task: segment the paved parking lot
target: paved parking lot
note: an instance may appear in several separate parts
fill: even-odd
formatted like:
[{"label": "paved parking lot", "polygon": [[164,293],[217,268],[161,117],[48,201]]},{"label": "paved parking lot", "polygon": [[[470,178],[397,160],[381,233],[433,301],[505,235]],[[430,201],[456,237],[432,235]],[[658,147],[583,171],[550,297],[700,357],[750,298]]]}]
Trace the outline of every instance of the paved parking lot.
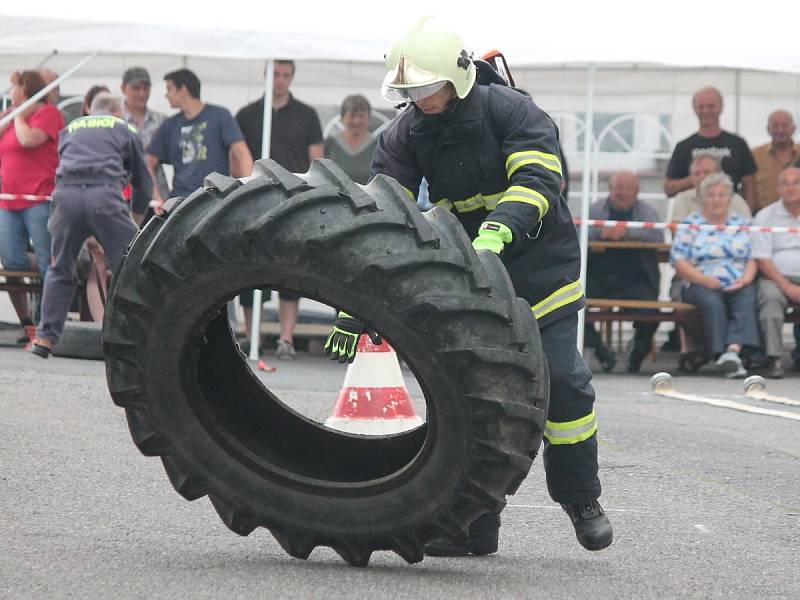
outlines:
[{"label": "paved parking lot", "polygon": [[[579,547],[566,517],[547,497],[540,460],[503,514],[500,551],[493,557],[451,559],[429,558],[411,567],[391,552],[375,553],[368,569],[348,568],[334,552],[318,547],[307,562],[287,557],[268,532],[260,530],[243,539],[225,529],[206,498],[189,504],[173,491],[158,460],[141,456],[131,442],[122,412],[108,397],[102,363],[54,358],[44,361],[13,348],[0,348],[0,527],[3,549],[0,553],[0,598],[411,598],[549,598],[800,597],[800,422],[652,395],[648,376],[663,365],[646,365],[642,376],[604,375],[597,376],[603,503],[615,524],[616,540],[609,550],[592,554]],[[267,385],[308,414],[321,420],[330,412],[345,371],[322,358],[303,356],[294,364],[279,363],[276,373],[261,375]],[[800,408],[744,399],[741,382],[704,375],[674,378],[676,388],[697,396],[718,398],[800,414]],[[772,393],[800,400],[798,373],[767,384]]]}]

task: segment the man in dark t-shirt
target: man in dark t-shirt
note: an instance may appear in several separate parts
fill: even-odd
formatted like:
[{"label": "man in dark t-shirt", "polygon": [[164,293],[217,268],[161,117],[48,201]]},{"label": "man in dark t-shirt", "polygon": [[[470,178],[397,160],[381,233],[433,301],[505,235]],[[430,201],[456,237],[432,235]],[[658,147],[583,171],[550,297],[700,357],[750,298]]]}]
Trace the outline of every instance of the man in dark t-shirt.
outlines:
[{"label": "man in dark t-shirt", "polygon": [[[148,165],[153,175],[157,166],[162,163],[172,165],[174,169],[172,196],[186,196],[202,186],[204,178],[213,171],[236,177],[246,177],[252,173],[253,162],[242,133],[233,117],[227,109],[202,102],[200,98],[200,81],[193,72],[187,69],[181,69],[165,75],[168,99],[172,107],[181,109],[179,113],[165,120],[156,132],[147,148]],[[153,195],[157,204],[164,202],[156,188]]]},{"label": "man in dark t-shirt", "polygon": [[[305,173],[313,160],[323,157],[324,150],[321,126],[316,111],[311,107],[295,99],[289,91],[295,72],[295,63],[290,60],[276,60],[274,64],[273,81],[272,116],[269,157],[292,173]],[[280,335],[276,352],[278,358],[288,360],[294,358],[293,335],[299,312],[299,295],[285,291],[279,294]],[[262,157],[264,96],[258,100],[245,106],[237,113],[236,118],[252,155],[257,159]],[[240,294],[240,302],[244,311],[246,332],[251,332],[253,290]]]},{"label": "man in dark t-shirt", "polygon": [[682,191],[693,187],[689,171],[692,160],[698,156],[706,154],[713,156],[721,163],[723,171],[731,177],[735,187],[745,198],[751,206],[755,199],[755,182],[754,175],[757,169],[755,161],[745,140],[739,136],[721,129],[720,124],[720,116],[723,106],[722,96],[716,88],[708,87],[697,92],[693,98],[693,106],[699,122],[699,130],[676,145],[667,168],[666,179],[664,189],[668,196],[673,196]]},{"label": "man in dark t-shirt", "polygon": [[[322,157],[322,135],[320,122],[315,110],[311,107],[297,100],[290,93],[288,104],[278,110],[273,109],[270,149],[270,157],[292,173],[306,173],[313,159]],[[256,160],[262,157],[262,142],[264,97],[242,108],[236,115],[236,120],[244,135],[249,149]]]}]

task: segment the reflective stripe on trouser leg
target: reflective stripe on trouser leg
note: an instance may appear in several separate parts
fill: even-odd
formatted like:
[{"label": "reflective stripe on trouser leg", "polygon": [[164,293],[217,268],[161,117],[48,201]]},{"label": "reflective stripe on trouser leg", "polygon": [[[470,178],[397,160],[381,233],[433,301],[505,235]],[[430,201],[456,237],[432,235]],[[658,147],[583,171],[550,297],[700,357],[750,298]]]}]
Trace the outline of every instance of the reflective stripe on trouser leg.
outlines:
[{"label": "reflective stripe on trouser leg", "polygon": [[574,444],[584,441],[596,433],[597,429],[597,417],[593,410],[592,413],[574,421],[564,422],[555,422],[548,420],[544,435],[551,444],[561,445],[564,444]]},{"label": "reflective stripe on trouser leg", "polygon": [[576,348],[577,328],[577,314],[574,313],[545,326],[541,331],[543,349],[548,361],[550,376],[550,405],[543,457],[549,493],[555,502],[577,504],[588,502],[599,497],[601,489],[598,473],[596,426],[593,407],[595,395],[591,383],[591,373]]}]

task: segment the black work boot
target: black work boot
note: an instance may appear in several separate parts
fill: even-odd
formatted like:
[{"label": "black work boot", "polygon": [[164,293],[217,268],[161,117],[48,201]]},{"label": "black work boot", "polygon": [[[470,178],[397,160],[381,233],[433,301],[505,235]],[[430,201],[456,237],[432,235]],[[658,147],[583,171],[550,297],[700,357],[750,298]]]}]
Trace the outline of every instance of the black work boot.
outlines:
[{"label": "black work boot", "polygon": [[499,514],[489,514],[480,517],[469,527],[469,537],[460,543],[446,538],[437,538],[427,543],[425,547],[425,554],[432,556],[453,557],[473,555],[479,556],[497,553],[500,522]]},{"label": "black work boot", "polygon": [[589,503],[573,505],[560,504],[571,519],[579,542],[585,548],[592,551],[600,550],[610,546],[613,540],[613,530],[608,518],[597,500],[593,500]]}]

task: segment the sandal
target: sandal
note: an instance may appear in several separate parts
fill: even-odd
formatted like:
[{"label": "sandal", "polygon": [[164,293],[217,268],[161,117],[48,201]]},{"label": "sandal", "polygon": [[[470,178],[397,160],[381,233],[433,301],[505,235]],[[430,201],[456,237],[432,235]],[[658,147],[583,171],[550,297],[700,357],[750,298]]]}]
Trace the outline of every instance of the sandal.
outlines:
[{"label": "sandal", "polygon": [[679,357],[678,368],[680,371],[688,373],[695,373],[704,365],[708,362],[708,359],[701,348],[697,348],[684,353],[681,353]]},{"label": "sandal", "polygon": [[32,343],[30,350],[31,353],[42,358],[49,358],[53,347],[38,343],[38,340]]}]

